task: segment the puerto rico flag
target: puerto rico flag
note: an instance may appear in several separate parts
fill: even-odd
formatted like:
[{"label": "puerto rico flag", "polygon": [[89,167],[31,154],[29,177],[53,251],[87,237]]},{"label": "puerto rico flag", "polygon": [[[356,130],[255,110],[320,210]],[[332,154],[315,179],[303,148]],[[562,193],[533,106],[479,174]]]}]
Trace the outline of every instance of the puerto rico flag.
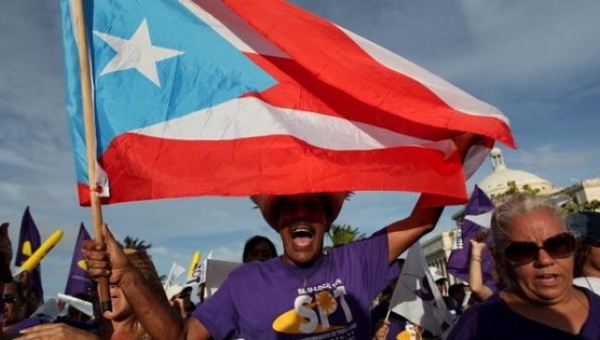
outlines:
[{"label": "puerto rico flag", "polygon": [[[104,203],[203,195],[291,194],[305,192],[364,190],[396,190],[431,193],[456,199],[466,199],[465,176],[476,169],[495,140],[514,146],[508,120],[498,109],[474,98],[445,81],[401,57],[345,29],[281,0],[153,0],[84,0],[83,4],[91,70],[95,119],[98,174],[95,180],[104,190]],[[81,203],[89,202],[79,68],[71,0],[62,0],[63,37],[67,78],[67,101]],[[451,139],[464,132],[471,132],[485,137],[479,146],[471,148],[465,167],[461,163]]]}]

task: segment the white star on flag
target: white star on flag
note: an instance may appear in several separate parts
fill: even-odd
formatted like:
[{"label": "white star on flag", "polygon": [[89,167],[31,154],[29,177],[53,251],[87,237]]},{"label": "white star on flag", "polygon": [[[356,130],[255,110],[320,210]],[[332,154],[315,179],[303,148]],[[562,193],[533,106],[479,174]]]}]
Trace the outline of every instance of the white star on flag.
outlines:
[{"label": "white star on flag", "polygon": [[110,73],[134,68],[160,88],[160,82],[157,70],[156,63],[159,61],[177,56],[185,53],[181,51],[154,46],[152,44],[146,19],[144,19],[130,39],[123,39],[115,36],[100,32],[94,30],[94,34],[111,46],[117,53],[105,67],[100,74],[101,76]]}]

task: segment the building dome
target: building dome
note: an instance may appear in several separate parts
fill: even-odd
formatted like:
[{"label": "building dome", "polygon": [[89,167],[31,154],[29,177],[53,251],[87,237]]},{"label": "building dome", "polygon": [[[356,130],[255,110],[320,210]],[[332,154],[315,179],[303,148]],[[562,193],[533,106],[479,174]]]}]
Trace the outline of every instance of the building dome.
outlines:
[{"label": "building dome", "polygon": [[498,148],[493,148],[490,153],[490,157],[492,162],[492,173],[480,181],[477,185],[480,188],[489,196],[501,194],[505,192],[509,189],[508,183],[514,181],[517,187],[520,189],[527,184],[531,189],[539,189],[539,193],[543,195],[549,195],[555,193],[556,189],[551,182],[533,174],[525,171],[509,169],[505,163],[502,155],[502,151]]}]

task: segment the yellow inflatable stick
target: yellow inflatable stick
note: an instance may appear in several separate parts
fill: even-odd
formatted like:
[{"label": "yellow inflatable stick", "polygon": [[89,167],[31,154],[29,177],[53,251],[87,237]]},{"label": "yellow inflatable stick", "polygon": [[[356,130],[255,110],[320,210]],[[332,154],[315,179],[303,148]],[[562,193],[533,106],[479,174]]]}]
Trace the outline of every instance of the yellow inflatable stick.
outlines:
[{"label": "yellow inflatable stick", "polygon": [[43,258],[61,239],[63,235],[63,230],[57,230],[41,244],[39,248],[22,264],[19,270],[21,272],[26,271],[30,271],[38,265]]},{"label": "yellow inflatable stick", "polygon": [[196,251],[193,255],[188,272],[188,279],[191,279],[195,270],[197,266],[200,261],[201,257],[201,253],[200,251]]}]

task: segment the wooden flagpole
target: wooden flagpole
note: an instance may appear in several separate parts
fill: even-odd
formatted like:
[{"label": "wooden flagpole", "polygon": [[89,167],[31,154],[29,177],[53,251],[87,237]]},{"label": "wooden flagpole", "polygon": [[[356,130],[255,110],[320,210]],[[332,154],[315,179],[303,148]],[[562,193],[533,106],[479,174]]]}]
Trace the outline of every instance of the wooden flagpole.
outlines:
[{"label": "wooden flagpole", "polygon": [[[86,34],[82,0],[74,0],[72,8],[74,12],[73,20],[74,20],[78,51],[79,67],[81,79],[82,101],[83,110],[88,178],[90,193],[91,211],[95,242],[104,243],[104,239],[101,232],[103,222],[101,204],[99,195],[100,189],[96,181],[96,146],[95,117],[93,108],[89,62],[88,47]],[[98,292],[99,296],[101,313],[112,310],[111,304],[108,278],[103,277],[98,280]]]}]

